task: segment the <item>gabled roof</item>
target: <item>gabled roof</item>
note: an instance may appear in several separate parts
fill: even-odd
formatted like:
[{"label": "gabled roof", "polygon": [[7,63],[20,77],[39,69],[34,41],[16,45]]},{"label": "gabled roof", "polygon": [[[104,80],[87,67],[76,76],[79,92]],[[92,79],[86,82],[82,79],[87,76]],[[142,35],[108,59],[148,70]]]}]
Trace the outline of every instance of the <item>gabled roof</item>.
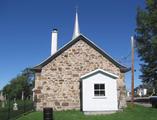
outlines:
[{"label": "gabled roof", "polygon": [[125,66],[121,64],[115,60],[109,55],[101,49],[99,47],[86,37],[84,35],[80,34],[79,36],[69,42],[57,51],[56,53],[49,57],[45,60],[39,64],[34,67],[33,66],[33,70],[37,70],[37,71],[39,70],[46,65],[51,61],[61,54],[66,50],[76,43],[77,41],[82,40],[97,51],[101,54],[107,59],[110,61],[116,66],[120,68],[121,72],[126,72],[130,70],[130,68],[128,68]]},{"label": "gabled roof", "polygon": [[89,77],[98,73],[101,73],[115,79],[119,77],[118,76],[110,72],[106,71],[102,69],[97,69],[95,70],[90,72],[80,77],[81,79],[85,79],[85,78]]}]

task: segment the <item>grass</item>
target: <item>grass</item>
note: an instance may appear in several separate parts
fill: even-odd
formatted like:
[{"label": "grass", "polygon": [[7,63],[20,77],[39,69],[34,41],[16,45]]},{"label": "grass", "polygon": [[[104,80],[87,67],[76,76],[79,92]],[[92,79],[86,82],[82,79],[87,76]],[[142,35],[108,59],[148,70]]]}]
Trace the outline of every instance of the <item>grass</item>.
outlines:
[{"label": "grass", "polygon": [[[128,108],[126,108],[123,112],[119,112],[114,114],[108,115],[93,115],[87,116],[82,113],[83,112],[77,111],[66,111],[58,112],[54,112],[54,120],[156,120],[157,118],[157,109],[153,108],[147,108],[140,106],[135,105],[133,108],[129,105]],[[33,112],[29,114],[18,119],[16,120],[43,120],[43,113],[41,112]]]}]

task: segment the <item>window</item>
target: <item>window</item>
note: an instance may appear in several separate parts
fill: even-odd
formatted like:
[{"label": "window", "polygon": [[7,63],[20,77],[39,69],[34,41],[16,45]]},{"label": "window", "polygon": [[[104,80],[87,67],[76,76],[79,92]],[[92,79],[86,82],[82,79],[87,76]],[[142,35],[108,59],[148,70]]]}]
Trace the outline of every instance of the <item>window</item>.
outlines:
[{"label": "window", "polygon": [[94,96],[105,96],[105,84],[94,84]]}]

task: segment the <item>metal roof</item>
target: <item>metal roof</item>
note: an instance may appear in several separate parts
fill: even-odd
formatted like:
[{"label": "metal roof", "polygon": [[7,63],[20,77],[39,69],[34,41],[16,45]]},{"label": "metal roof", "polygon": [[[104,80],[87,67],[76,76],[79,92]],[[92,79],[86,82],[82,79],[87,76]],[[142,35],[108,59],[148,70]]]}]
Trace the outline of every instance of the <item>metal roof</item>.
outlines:
[{"label": "metal roof", "polygon": [[88,77],[90,77],[98,73],[103,73],[103,74],[115,79],[119,78],[119,76],[110,72],[106,71],[102,69],[97,69],[95,70],[90,72],[80,77],[81,80],[82,78],[82,80]]}]

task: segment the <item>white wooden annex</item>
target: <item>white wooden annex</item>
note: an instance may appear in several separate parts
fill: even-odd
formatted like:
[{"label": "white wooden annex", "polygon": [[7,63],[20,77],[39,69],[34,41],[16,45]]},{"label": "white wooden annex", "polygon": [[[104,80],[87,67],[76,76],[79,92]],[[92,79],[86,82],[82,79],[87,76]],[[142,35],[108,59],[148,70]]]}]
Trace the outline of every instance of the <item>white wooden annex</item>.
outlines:
[{"label": "white wooden annex", "polygon": [[87,113],[90,112],[113,112],[118,110],[117,92],[117,80],[118,76],[107,71],[105,71],[101,69],[96,69],[98,70],[95,70],[82,76],[81,75],[82,89],[82,110]]}]

